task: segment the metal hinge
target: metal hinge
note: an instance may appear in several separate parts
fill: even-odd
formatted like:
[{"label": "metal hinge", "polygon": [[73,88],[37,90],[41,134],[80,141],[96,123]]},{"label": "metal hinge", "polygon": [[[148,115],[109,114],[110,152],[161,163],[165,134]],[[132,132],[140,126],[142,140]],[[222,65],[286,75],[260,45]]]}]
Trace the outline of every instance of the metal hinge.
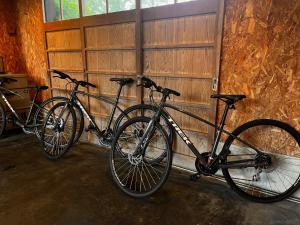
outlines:
[{"label": "metal hinge", "polygon": [[212,90],[216,92],[217,92],[218,88],[218,78],[213,78],[212,83]]}]

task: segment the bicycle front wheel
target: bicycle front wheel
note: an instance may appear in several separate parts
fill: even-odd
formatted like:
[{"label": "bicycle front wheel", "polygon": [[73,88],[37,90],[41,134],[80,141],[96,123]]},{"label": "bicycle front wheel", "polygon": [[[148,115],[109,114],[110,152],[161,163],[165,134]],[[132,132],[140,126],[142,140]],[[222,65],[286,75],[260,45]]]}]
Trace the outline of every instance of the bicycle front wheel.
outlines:
[{"label": "bicycle front wheel", "polygon": [[[45,118],[51,108],[56,104],[60,102],[68,102],[69,100],[68,98],[60,96],[56,96],[46,100],[40,104],[35,114],[34,118],[35,128],[35,132],[38,139],[41,140],[41,133],[44,123]],[[76,133],[73,142],[74,145],[79,139],[80,138],[84,128],[84,119],[83,114],[81,110],[78,105],[74,105],[74,107],[76,115],[77,122],[76,127]]]},{"label": "bicycle front wheel", "polygon": [[[148,140],[144,145],[144,150],[136,150],[139,143],[150,121],[150,118],[144,117],[137,117],[129,120],[122,125],[116,135],[112,145],[112,150],[110,156],[110,167],[112,174],[114,180],[120,189],[127,194],[133,197],[140,198],[148,196],[156,192],[164,183],[168,177],[172,162],[172,154],[168,140],[167,134],[160,124],[157,124],[151,128],[152,130],[151,134],[148,138]],[[165,157],[159,161],[152,161],[152,159],[163,153],[160,152],[165,152]]]},{"label": "bicycle front wheel", "polygon": [[261,119],[248,122],[234,130],[232,134],[226,141],[223,149],[225,156],[222,161],[223,165],[248,160],[248,162],[255,162],[255,166],[249,167],[242,166],[234,168],[229,168],[221,169],[228,184],[241,196],[254,201],[263,203],[279,201],[291,195],[299,187],[300,175],[300,135],[296,130],[287,124],[279,121],[266,119]]},{"label": "bicycle front wheel", "polygon": [[[125,110],[123,114],[122,112],[117,119],[114,125],[114,134],[116,134],[119,128],[120,127],[127,121],[131,118],[138,117],[140,116],[152,118],[155,114],[157,110],[157,107],[153,105],[145,104],[140,104],[129,107]],[[173,138],[173,128],[164,113],[163,113],[160,120],[160,124],[164,130],[167,134],[169,143],[171,148],[172,148]],[[152,162],[156,161],[157,162],[165,158],[166,154],[165,152],[161,151],[160,150],[160,155],[157,154],[155,159],[151,159]]]},{"label": "bicycle front wheel", "polygon": [[[147,104],[140,104],[129,107],[124,112],[119,115],[115,122],[113,131],[116,134],[118,130],[122,125],[123,124],[131,118],[143,116],[143,117],[147,117],[152,118],[155,114],[157,110],[158,110],[156,106]],[[173,140],[173,128],[172,126],[166,117],[165,114],[162,114],[160,124],[167,133],[170,144],[172,144]]]},{"label": "bicycle front wheel", "polygon": [[46,117],[42,131],[42,135],[43,151],[47,158],[53,160],[61,158],[67,151],[73,143],[76,131],[76,115],[73,107],[66,106],[66,103],[61,102],[53,106],[49,111]]}]

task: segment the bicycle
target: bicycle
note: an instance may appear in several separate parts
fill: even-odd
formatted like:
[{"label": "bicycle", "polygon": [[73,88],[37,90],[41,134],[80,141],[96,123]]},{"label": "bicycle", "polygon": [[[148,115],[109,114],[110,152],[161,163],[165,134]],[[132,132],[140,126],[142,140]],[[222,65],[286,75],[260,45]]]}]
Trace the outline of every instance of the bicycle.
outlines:
[{"label": "bicycle", "polygon": [[[78,90],[79,86],[86,87],[97,87],[94,85],[85,81],[79,81],[60,71],[55,70],[51,71],[58,74],[57,78],[69,80],[67,82],[73,84],[73,87],[70,93],[70,97],[67,100],[57,104],[50,109],[46,117],[42,131],[43,135],[43,146],[44,152],[47,158],[54,160],[61,158],[67,151],[81,136],[84,128],[84,116],[90,122],[86,130],[94,132],[97,136],[101,145],[106,147],[110,147],[111,141],[119,126],[123,124],[131,115],[135,116],[139,114],[146,115],[152,115],[155,110],[155,106],[146,104],[138,104],[123,110],[118,106],[121,93],[124,86],[132,84],[134,80],[130,78],[111,78],[110,81],[119,83],[119,87],[115,99],[111,99],[107,97],[94,95],[84,92]],[[78,95],[86,96],[100,100],[113,106],[106,125],[104,129],[102,130],[98,127],[94,119],[86,109],[77,96]],[[168,136],[172,141],[172,130],[165,117],[164,122],[166,129],[169,131]],[[111,129],[112,124],[117,109],[120,113]],[[77,117],[74,110],[75,108],[77,112]],[[77,126],[74,121],[78,121]],[[78,123],[80,125],[76,131]],[[66,131],[71,131],[68,133],[64,132]],[[65,129],[66,126],[69,129]]]},{"label": "bicycle", "polygon": [[[268,119],[259,119],[248,122],[240,126],[231,132],[225,130],[224,126],[228,111],[234,109],[237,102],[245,98],[245,95],[226,95],[216,94],[211,97],[225,102],[224,112],[219,125],[186,111],[165,102],[169,95],[179,96],[178,91],[158,86],[150,78],[142,77],[138,83],[144,87],[162,94],[162,96],[154,116],[149,118],[143,116],[130,119],[120,127],[112,144],[112,150],[110,154],[110,168],[114,181],[121,190],[132,197],[140,198],[149,196],[159,190],[165,182],[169,174],[172,163],[172,147],[167,141],[166,133],[158,122],[163,112],[176,132],[196,157],[195,164],[197,173],[192,176],[193,180],[201,175],[212,176],[221,168],[225,180],[233,190],[243,197],[253,201],[265,203],[279,201],[288,197],[296,191],[300,184],[300,158],[295,156],[299,153],[300,135],[294,128],[287,124],[279,121]],[[185,133],[165,109],[166,107],[194,118],[216,129],[214,142],[210,152],[200,153]],[[152,151],[163,151],[164,158],[154,163],[152,162],[153,156]],[[222,133],[228,135],[223,147],[219,148]],[[129,139],[125,140],[121,137],[126,135]]]},{"label": "bicycle", "polygon": [[43,86],[27,87],[30,89],[35,89],[35,93],[32,101],[29,108],[28,114],[25,119],[20,115],[19,115],[9,101],[6,96],[11,95],[16,95],[22,98],[22,96],[15,92],[4,87],[4,85],[13,82],[17,82],[17,80],[12,78],[6,77],[0,78],[0,95],[3,101],[4,102],[0,102],[0,136],[2,135],[5,129],[8,118],[8,112],[4,106],[5,104],[12,114],[11,118],[14,124],[22,128],[23,132],[27,134],[31,134],[35,133],[38,139],[41,140],[40,130],[43,124],[44,115],[47,111],[47,107],[48,107],[56,101],[62,101],[65,97],[56,97],[48,99],[40,104],[37,103],[37,97],[40,92],[48,89],[48,86]]}]

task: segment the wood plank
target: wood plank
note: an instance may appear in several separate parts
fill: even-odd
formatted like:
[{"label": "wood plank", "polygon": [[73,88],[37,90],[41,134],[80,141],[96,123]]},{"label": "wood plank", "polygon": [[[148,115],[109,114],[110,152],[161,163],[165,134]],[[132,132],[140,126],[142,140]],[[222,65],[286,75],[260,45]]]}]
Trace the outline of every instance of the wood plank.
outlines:
[{"label": "wood plank", "polygon": [[82,56],[81,52],[49,52],[48,55],[49,59],[49,63],[50,69],[66,70],[75,71],[83,71],[83,63]]},{"label": "wood plank", "polygon": [[216,16],[214,13],[209,15],[201,15],[185,17],[170,19],[147,21],[143,23],[144,38],[143,42],[144,48],[157,46],[160,47],[166,46],[170,47],[195,46],[205,46],[205,44],[211,46],[215,41],[215,24]]},{"label": "wood plank", "polygon": [[163,75],[169,77],[176,75],[184,77],[198,77],[200,73],[204,77],[212,77],[214,74],[214,57],[214,49],[169,49],[165,50],[144,50],[144,75],[154,76],[158,75],[161,76]]},{"label": "wood plank", "polygon": [[86,55],[87,55],[87,69],[89,72],[110,73],[110,72],[115,73],[135,73],[136,71],[135,55],[135,51],[129,50],[113,50],[109,51],[88,51]]},{"label": "wood plank", "polygon": [[81,43],[80,30],[78,29],[74,29],[72,30],[68,30],[58,31],[48,32],[46,33],[48,50],[56,50],[54,51],[61,50],[68,50],[68,49],[72,50],[77,49],[81,50]]},{"label": "wood plank", "polygon": [[135,23],[121,23],[123,24],[107,25],[103,26],[89,27],[85,28],[86,44],[87,49],[119,49],[128,48],[135,49]]}]

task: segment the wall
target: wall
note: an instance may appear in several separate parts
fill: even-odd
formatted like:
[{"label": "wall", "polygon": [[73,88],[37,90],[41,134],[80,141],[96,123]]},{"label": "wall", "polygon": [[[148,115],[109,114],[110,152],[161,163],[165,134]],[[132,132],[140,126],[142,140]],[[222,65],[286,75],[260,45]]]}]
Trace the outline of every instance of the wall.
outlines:
[{"label": "wall", "polygon": [[[15,0],[16,5],[17,21],[18,44],[22,54],[24,62],[25,71],[28,76],[29,82],[40,85],[45,85],[47,82],[47,76],[45,56],[44,47],[43,26],[42,13],[42,5],[40,0],[25,0],[19,1]],[[46,97],[46,93],[44,91],[44,98]]]},{"label": "wall", "polygon": [[[237,110],[230,114],[230,121],[227,126],[230,129],[251,119],[266,117],[284,120],[300,130],[300,113],[298,109],[300,102],[300,61],[299,57],[300,53],[300,2],[296,0],[226,0],[223,43],[220,84],[220,93],[243,93],[247,95],[247,99],[237,105]],[[17,36],[9,36],[5,31],[14,20],[6,18],[13,18],[15,10],[10,0],[0,0],[0,24],[0,50],[0,54],[5,56],[7,70],[14,72],[27,72],[31,80],[41,83],[45,83],[46,71],[42,41],[41,0],[28,0],[16,1],[18,21]]]},{"label": "wall", "polygon": [[[5,71],[13,73],[26,73],[28,76],[29,83],[40,84],[46,84],[46,68],[43,37],[42,5],[40,0],[24,0],[20,1],[0,0],[0,52],[0,56],[4,56]],[[15,31],[15,34],[9,34],[8,31]],[[44,98],[47,97],[44,92]]]},{"label": "wall", "polygon": [[0,0],[0,54],[3,58],[5,71],[8,72],[17,73],[24,72],[25,67],[24,66],[23,58],[21,55],[20,50],[18,44],[18,36],[16,32],[15,33],[17,25],[16,20],[11,18],[16,18],[16,12],[14,2],[9,0]]},{"label": "wall", "polygon": [[300,0],[226,0],[224,30],[220,85],[220,93],[242,93],[247,95],[247,99],[237,105],[237,109],[230,114],[230,121],[227,126],[230,129],[251,119],[267,117],[285,121],[300,130],[300,56]]}]

